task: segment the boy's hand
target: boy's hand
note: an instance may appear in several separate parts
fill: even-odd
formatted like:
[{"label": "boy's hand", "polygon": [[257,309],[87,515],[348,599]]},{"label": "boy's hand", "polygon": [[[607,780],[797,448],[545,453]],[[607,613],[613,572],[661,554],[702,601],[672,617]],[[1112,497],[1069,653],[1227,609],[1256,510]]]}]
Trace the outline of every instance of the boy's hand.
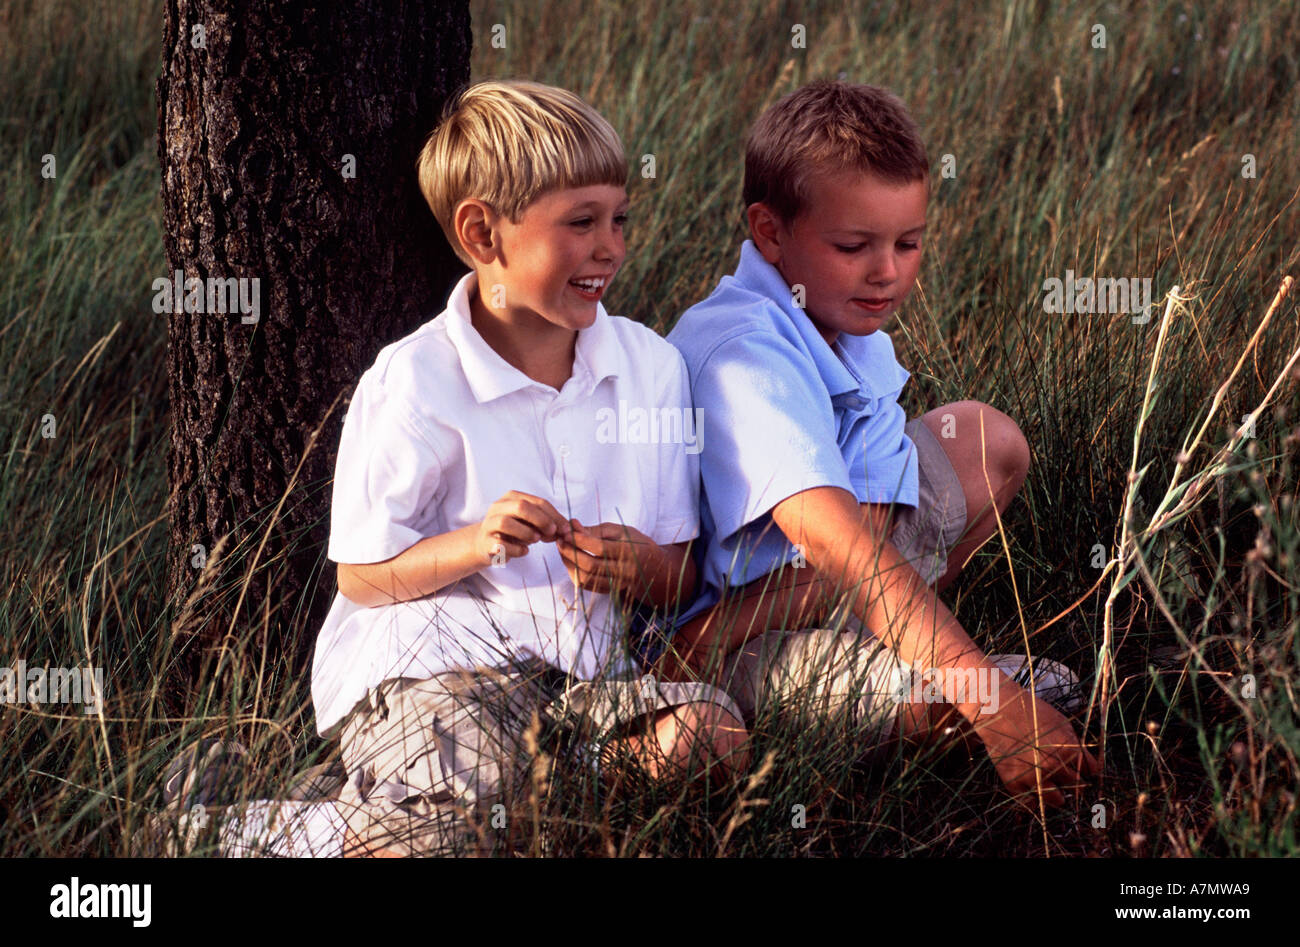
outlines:
[{"label": "boy's hand", "polygon": [[527,546],[539,541],[552,541],[569,533],[570,528],[564,517],[545,499],[517,491],[512,490],[493,503],[480,525],[475,536],[475,551],[486,561],[495,561],[502,553],[507,560],[528,554]]},{"label": "boy's hand", "polygon": [[660,548],[650,537],[624,524],[604,523],[585,528],[576,520],[571,520],[571,539],[558,538],[555,543],[575,586],[606,595],[615,590],[630,592],[634,595],[656,575],[661,554]]},{"label": "boy's hand", "polygon": [[[1019,805],[1032,809],[1039,785],[1036,771],[1040,771],[1043,801],[1046,806],[1059,807],[1066,803],[1062,790],[1077,788],[1100,773],[1099,762],[1081,744],[1071,724],[1059,711],[1019,686],[1008,680],[1003,683],[1004,698],[998,711],[984,721],[975,721],[975,732],[984,744],[1004,785]],[[1037,720],[1037,736],[1035,740],[1035,713]]]}]

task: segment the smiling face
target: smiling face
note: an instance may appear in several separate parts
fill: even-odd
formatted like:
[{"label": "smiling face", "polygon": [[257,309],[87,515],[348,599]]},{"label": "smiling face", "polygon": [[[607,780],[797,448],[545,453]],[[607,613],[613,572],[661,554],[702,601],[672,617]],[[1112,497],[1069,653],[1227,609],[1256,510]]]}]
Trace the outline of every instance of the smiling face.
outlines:
[{"label": "smiling face", "polygon": [[[496,215],[493,220],[493,258],[477,268],[479,280],[477,300],[490,306],[492,317],[513,326],[542,330],[544,322],[569,330],[580,330],[595,323],[597,305],[625,258],[624,228],[628,205],[626,189],[615,185],[594,185],[549,191],[524,209],[517,223]],[[495,308],[498,301],[504,301],[504,308]]]},{"label": "smiling face", "polygon": [[748,211],[752,238],[765,259],[776,267],[790,287],[804,286],[804,311],[829,344],[841,333],[864,336],[878,330],[911,292],[920,267],[928,192],[925,180],[898,185],[867,174],[848,172],[815,176],[809,181],[810,199],[808,206],[787,228],[764,204],[751,205]]}]

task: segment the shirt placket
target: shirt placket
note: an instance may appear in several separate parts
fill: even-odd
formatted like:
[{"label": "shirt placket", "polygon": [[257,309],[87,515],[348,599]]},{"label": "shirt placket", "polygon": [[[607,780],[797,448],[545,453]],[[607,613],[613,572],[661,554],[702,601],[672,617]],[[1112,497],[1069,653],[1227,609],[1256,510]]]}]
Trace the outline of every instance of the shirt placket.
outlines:
[{"label": "shirt placket", "polygon": [[841,440],[856,418],[869,403],[860,389],[856,392],[850,391],[833,396],[831,400],[834,411],[837,432]]},{"label": "shirt placket", "polygon": [[566,518],[572,515],[569,511],[570,502],[575,502],[573,498],[574,469],[578,461],[572,427],[572,404],[560,394],[551,397],[543,413],[543,422],[552,492],[557,501],[556,506]]}]

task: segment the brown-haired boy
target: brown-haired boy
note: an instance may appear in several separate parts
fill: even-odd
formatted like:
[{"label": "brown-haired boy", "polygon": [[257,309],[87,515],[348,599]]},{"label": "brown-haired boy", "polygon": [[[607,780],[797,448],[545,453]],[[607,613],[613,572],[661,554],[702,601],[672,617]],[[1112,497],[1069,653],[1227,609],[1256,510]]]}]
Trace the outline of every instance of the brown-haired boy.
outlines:
[{"label": "brown-haired boy", "polygon": [[896,399],[908,377],[882,327],[912,290],[920,267],[930,166],[915,123],[895,95],[873,86],[819,80],[782,99],[760,116],[747,139],[743,196],[751,239],[743,244],[739,267],[705,300],[686,312],[669,336],[686,360],[696,409],[709,424],[702,452],[701,548],[704,594],[680,616],[662,665],[670,677],[704,673],[735,695],[749,723],[768,702],[802,700],[820,709],[846,708],[860,729],[864,753],[903,737],[926,741],[968,721],[1013,797],[1038,790],[1047,805],[1063,804],[1062,791],[1098,769],[1062,712],[1079,704],[1078,682],[1066,668],[1041,658],[1033,662],[1034,695],[1019,686],[1030,681],[1024,657],[983,654],[937,596],[985,540],[1022,484],[1030,461],[1027,442],[1012,419],[984,403],[964,401],[942,406],[909,423]]}]

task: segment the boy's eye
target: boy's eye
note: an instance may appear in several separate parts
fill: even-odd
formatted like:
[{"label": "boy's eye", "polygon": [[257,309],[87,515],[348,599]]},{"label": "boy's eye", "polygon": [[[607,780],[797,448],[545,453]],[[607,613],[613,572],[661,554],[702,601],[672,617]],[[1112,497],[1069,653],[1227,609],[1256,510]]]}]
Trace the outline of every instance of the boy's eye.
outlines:
[{"label": "boy's eye", "polygon": [[[591,227],[594,223],[594,217],[587,216],[570,221],[571,226],[582,228]],[[620,215],[616,215],[613,219],[614,224],[620,228],[626,225],[628,221],[628,215],[624,214]]]},{"label": "boy's eye", "polygon": [[[838,251],[845,253],[855,253],[860,251],[864,248],[865,244],[849,245],[842,245],[836,244],[835,247]],[[920,245],[919,241],[913,242],[903,242],[898,244],[899,250],[910,251],[914,251],[919,249]]]}]

